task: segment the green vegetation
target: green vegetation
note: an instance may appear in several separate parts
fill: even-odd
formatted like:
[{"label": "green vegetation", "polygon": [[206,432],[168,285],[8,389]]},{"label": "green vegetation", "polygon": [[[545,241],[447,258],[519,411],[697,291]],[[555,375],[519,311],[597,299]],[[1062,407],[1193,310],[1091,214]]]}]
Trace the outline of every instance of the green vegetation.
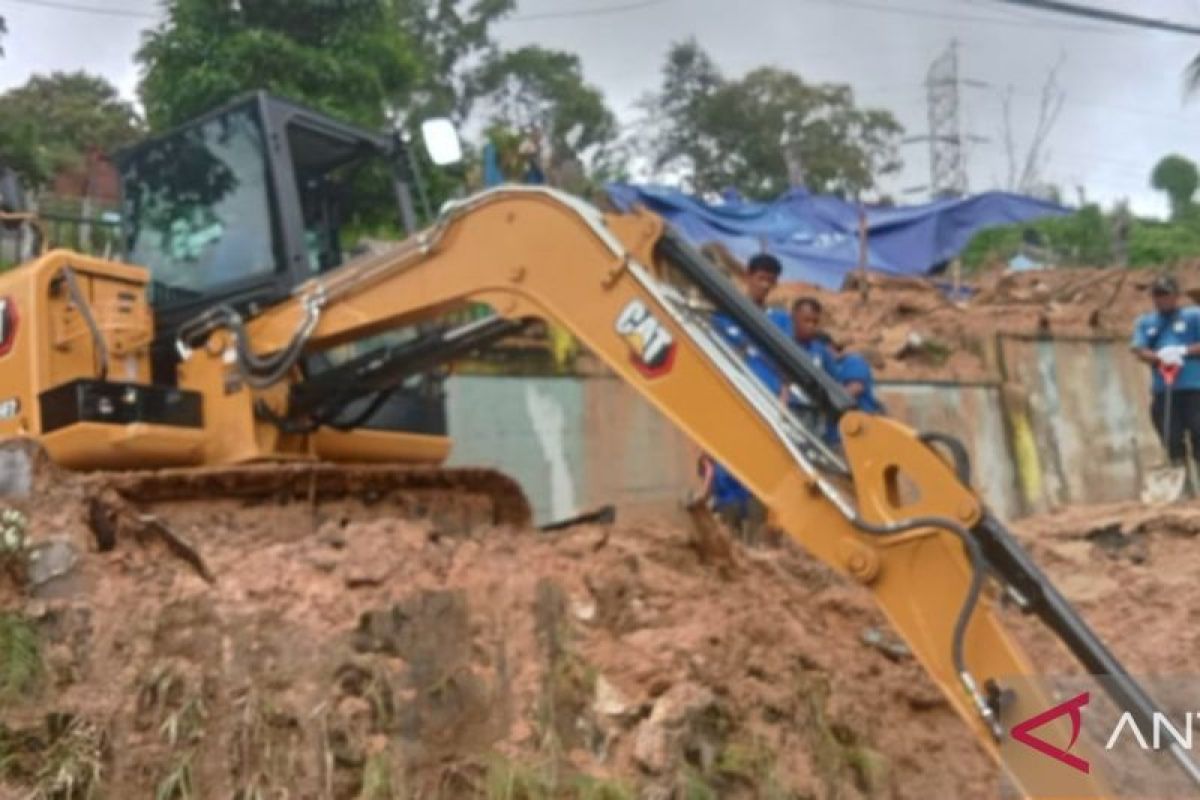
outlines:
[{"label": "green vegetation", "polygon": [[561,776],[559,769],[546,762],[532,765],[497,756],[489,761],[484,781],[483,796],[488,800],[634,800],[636,793],[624,783],[582,775]]},{"label": "green vegetation", "polygon": [[772,67],[759,67],[736,79],[725,77],[694,39],[674,44],[667,55],[660,91],[645,101],[646,107],[656,109],[644,143],[657,168],[682,172],[697,191],[720,191],[732,186],[752,198],[770,198],[801,182],[813,192],[830,192],[851,196],[873,187],[878,177],[900,168],[896,145],[903,128],[888,110],[859,107],[849,85],[809,83],[795,73]]},{"label": "green vegetation", "polygon": [[13,701],[28,694],[38,686],[44,672],[39,635],[33,623],[21,615],[10,612],[0,612],[0,708]]},{"label": "green vegetation", "polygon": [[[1035,230],[1041,241],[1041,249],[1050,253],[1052,262],[1060,266],[1107,266],[1116,263],[1118,252],[1117,229],[1120,219],[1118,212],[1105,214],[1097,205],[1089,205],[1068,216],[1041,220],[1032,223],[987,229],[976,235],[962,254],[963,265],[969,271],[978,269],[995,260],[1007,261],[1020,251],[1025,229]],[[1194,206],[1177,219],[1166,222],[1134,218],[1129,221],[1126,247],[1128,263],[1131,267],[1159,267],[1200,258],[1200,214]]]}]

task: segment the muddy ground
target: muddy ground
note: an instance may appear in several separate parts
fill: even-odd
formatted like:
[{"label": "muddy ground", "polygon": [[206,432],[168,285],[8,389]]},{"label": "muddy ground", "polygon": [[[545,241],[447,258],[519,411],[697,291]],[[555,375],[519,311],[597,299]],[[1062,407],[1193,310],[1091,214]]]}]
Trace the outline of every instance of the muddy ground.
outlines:
[{"label": "muddy ground", "polygon": [[[179,540],[101,529],[102,553],[89,512],[90,485],[60,476],[17,506],[30,520],[18,546],[10,535],[0,598],[0,797],[235,798],[907,798],[996,796],[996,772],[919,668],[887,631],[866,593],[790,548],[735,550],[732,564],[702,560],[682,519],[574,528],[552,534],[503,526],[470,529],[381,498],[314,505],[266,500],[169,503],[151,509]],[[1200,605],[1185,588],[1197,570],[1200,506],[1150,515],[1133,506],[1071,511],[1020,526],[1035,554],[1134,671],[1149,672],[1196,651]],[[1058,665],[1064,656],[1045,636],[1026,636],[1039,659]]]}]

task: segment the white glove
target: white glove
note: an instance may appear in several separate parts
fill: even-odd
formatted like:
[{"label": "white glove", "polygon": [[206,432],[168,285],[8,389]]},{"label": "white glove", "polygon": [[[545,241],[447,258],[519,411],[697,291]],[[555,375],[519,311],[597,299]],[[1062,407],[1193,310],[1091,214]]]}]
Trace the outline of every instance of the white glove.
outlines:
[{"label": "white glove", "polygon": [[1166,366],[1182,366],[1186,356],[1186,346],[1182,345],[1171,345],[1159,349],[1156,354],[1160,363]]}]

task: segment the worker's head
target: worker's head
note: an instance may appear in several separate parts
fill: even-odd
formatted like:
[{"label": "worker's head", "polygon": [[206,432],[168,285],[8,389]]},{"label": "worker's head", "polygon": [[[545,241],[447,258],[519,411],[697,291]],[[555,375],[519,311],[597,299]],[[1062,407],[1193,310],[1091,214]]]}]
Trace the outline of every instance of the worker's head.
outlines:
[{"label": "worker's head", "polygon": [[761,307],[765,306],[768,296],[778,283],[782,270],[781,264],[775,256],[765,253],[759,253],[750,259],[746,268],[746,292],[752,302]]},{"label": "worker's head", "polygon": [[1168,275],[1159,275],[1151,285],[1150,292],[1156,309],[1162,313],[1169,313],[1178,309],[1180,301],[1180,292],[1178,283],[1174,278]]},{"label": "worker's head", "polygon": [[812,341],[820,335],[820,328],[822,316],[822,306],[816,298],[809,296],[803,296],[792,302],[791,315],[794,335],[797,341],[805,343]]}]

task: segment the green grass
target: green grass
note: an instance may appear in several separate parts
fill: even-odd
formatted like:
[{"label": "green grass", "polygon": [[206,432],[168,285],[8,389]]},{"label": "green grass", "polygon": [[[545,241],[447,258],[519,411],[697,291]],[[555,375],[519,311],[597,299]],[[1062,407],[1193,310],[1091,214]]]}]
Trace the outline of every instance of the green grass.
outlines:
[{"label": "green grass", "polygon": [[190,754],[177,762],[171,772],[160,781],[155,791],[155,800],[191,800],[196,797],[193,781]]},{"label": "green grass", "polygon": [[563,775],[561,770],[555,767],[551,760],[545,759],[533,764],[522,763],[502,756],[495,756],[489,762],[484,780],[483,795],[487,800],[635,800],[637,792],[623,782],[580,774]]},{"label": "green grass", "polygon": [[9,612],[0,612],[0,707],[28,694],[37,688],[44,672],[39,635],[35,626],[23,616]]},{"label": "green grass", "polygon": [[387,753],[378,753],[368,758],[363,769],[362,787],[358,796],[358,800],[396,800],[400,795],[393,776],[391,763]]}]

